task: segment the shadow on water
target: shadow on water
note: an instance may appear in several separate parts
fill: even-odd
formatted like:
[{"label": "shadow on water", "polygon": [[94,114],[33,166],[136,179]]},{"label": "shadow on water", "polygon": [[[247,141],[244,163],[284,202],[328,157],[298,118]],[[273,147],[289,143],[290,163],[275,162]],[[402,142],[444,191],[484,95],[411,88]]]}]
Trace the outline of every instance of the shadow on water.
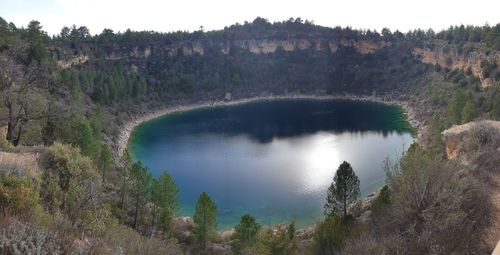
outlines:
[{"label": "shadow on water", "polygon": [[[336,134],[348,132],[362,136],[367,132],[374,132],[386,136],[394,132],[400,134],[412,131],[401,109],[395,106],[389,106],[378,103],[338,100],[326,100],[322,101],[308,100],[282,100],[275,101],[254,102],[235,106],[207,108],[173,114],[166,116],[148,124],[155,126],[161,125],[163,130],[170,134],[177,136],[185,134],[223,134],[227,136],[247,135],[253,142],[268,143],[277,138],[285,138],[294,137],[326,131]],[[150,135],[152,139],[157,139],[156,134],[152,131]]]}]

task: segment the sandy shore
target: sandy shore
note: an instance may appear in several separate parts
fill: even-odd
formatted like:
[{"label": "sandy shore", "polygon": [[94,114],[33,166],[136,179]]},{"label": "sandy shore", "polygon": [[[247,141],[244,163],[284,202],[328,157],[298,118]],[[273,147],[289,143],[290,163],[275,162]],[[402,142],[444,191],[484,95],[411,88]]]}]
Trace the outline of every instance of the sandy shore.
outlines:
[{"label": "sandy shore", "polygon": [[327,95],[323,96],[311,95],[277,95],[275,96],[264,96],[252,97],[227,101],[223,100],[195,104],[172,106],[174,107],[168,107],[134,118],[126,123],[123,127],[118,139],[116,152],[119,159],[122,155],[124,150],[127,148],[130,137],[134,129],[142,123],[148,121],[158,118],[165,115],[178,112],[210,107],[236,105],[250,102],[266,100],[308,99],[323,100],[330,100],[335,99],[342,100],[352,100],[374,102],[390,105],[396,105],[402,107],[411,126],[420,131],[421,123],[417,120],[415,110],[411,108],[408,102],[391,99],[389,97],[377,96],[340,95]]}]

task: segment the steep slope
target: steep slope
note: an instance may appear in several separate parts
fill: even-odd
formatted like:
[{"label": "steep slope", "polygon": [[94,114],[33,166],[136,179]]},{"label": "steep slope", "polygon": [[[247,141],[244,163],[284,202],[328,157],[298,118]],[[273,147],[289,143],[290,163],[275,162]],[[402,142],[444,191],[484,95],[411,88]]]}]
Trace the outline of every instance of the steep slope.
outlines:
[{"label": "steep slope", "polygon": [[500,121],[486,121],[471,122],[466,124],[454,126],[442,132],[443,141],[445,145],[448,158],[452,160],[457,160],[466,166],[477,175],[482,175],[486,180],[486,189],[490,194],[490,200],[493,207],[492,223],[487,231],[486,241],[492,251],[498,241],[500,234],[500,139]]}]

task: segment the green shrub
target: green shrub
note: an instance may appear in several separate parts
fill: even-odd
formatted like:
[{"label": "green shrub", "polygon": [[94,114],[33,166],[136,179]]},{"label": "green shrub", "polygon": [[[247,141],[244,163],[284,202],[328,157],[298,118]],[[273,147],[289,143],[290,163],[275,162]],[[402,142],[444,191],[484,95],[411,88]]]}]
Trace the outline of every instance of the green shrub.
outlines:
[{"label": "green shrub", "polygon": [[239,224],[235,228],[235,233],[232,237],[232,249],[234,254],[241,254],[243,249],[253,246],[256,242],[256,238],[257,234],[261,227],[256,221],[255,218],[248,214],[242,216]]},{"label": "green shrub", "polygon": [[376,217],[381,214],[386,212],[391,203],[389,187],[386,184],[380,191],[378,196],[373,202],[371,206],[371,210],[374,217]]},{"label": "green shrub", "polygon": [[460,124],[473,119],[475,111],[475,106],[472,95],[471,93],[462,89],[457,89],[454,93],[448,104],[446,111],[448,120],[450,124]]},{"label": "green shrub", "polygon": [[103,203],[101,185],[99,175],[93,162],[87,157],[81,155],[79,149],[66,145],[57,143],[50,147],[48,151],[42,158],[42,164],[45,169],[42,175],[41,191],[40,192],[43,206],[53,213],[60,211],[70,220],[72,224],[91,230],[101,231],[105,225],[112,224],[113,218],[111,217],[110,208]]},{"label": "green shrub", "polygon": [[297,241],[295,238],[295,223],[293,222],[287,226],[283,225],[277,226],[274,230],[270,228],[260,231],[258,235],[258,240],[257,245],[255,250],[258,254],[265,255],[288,255],[295,254],[297,249]]},{"label": "green shrub", "polygon": [[360,226],[355,222],[354,218],[350,215],[345,218],[340,217],[335,215],[331,215],[333,216],[328,217],[322,221],[318,222],[316,226],[313,238],[314,244],[314,254],[337,254],[342,250],[345,240],[355,238],[360,234],[361,230]]},{"label": "green shrub", "polygon": [[38,203],[39,199],[38,190],[36,185],[29,178],[23,177],[19,177],[3,175],[0,175],[0,212],[4,215],[8,214],[15,215],[24,215],[28,213]]}]

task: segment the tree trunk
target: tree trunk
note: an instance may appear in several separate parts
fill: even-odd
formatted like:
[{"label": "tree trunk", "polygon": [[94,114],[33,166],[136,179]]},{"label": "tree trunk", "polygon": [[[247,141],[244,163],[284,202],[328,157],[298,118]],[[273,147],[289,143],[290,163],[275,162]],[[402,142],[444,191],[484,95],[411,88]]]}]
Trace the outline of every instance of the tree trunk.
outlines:
[{"label": "tree trunk", "polygon": [[22,122],[19,126],[17,134],[14,138],[12,142],[13,145],[16,146],[18,145],[21,137],[23,125]]},{"label": "tree trunk", "polygon": [[151,237],[154,229],[155,223],[156,208],[156,206],[154,203],[153,206],[152,218],[151,229]]},{"label": "tree trunk", "polygon": [[6,103],[6,104],[8,111],[8,117],[7,130],[6,139],[10,142],[8,143],[12,143],[13,139],[14,125],[12,104],[9,102]]},{"label": "tree trunk", "polygon": [[203,253],[205,254],[206,244],[207,235],[206,226],[206,214],[204,209],[203,211],[203,216],[202,214],[203,218],[202,231],[203,235],[202,246]]},{"label": "tree trunk", "polygon": [[139,192],[137,192],[136,199],[135,215],[134,216],[134,229],[138,229],[136,228],[137,226],[137,219],[138,215],[139,199]]},{"label": "tree trunk", "polygon": [[344,202],[343,200],[344,204],[344,218],[348,217],[347,216],[347,195],[345,189],[344,192],[344,200],[343,198]]},{"label": "tree trunk", "polygon": [[102,171],[102,181],[104,184],[105,180],[105,174],[106,170],[103,164]]},{"label": "tree trunk", "polygon": [[125,190],[125,186],[126,180],[124,175],[122,186],[121,199],[120,203],[121,205],[120,207],[122,211],[122,224],[124,221],[124,216],[125,212],[124,203]]},{"label": "tree trunk", "polygon": [[9,120],[7,127],[7,131],[6,138],[8,142],[12,144],[13,140],[13,128],[11,123]]},{"label": "tree trunk", "polygon": [[[20,116],[21,112],[26,109],[22,106],[16,116],[14,116],[14,110],[11,102],[9,101],[5,103],[5,104],[8,110],[8,116],[7,131],[6,138],[8,142],[15,146],[17,146],[19,143],[21,137],[23,125],[23,121]],[[17,129],[17,133],[15,134],[17,125],[19,124],[19,127]],[[9,100],[11,99],[6,99]]]}]

